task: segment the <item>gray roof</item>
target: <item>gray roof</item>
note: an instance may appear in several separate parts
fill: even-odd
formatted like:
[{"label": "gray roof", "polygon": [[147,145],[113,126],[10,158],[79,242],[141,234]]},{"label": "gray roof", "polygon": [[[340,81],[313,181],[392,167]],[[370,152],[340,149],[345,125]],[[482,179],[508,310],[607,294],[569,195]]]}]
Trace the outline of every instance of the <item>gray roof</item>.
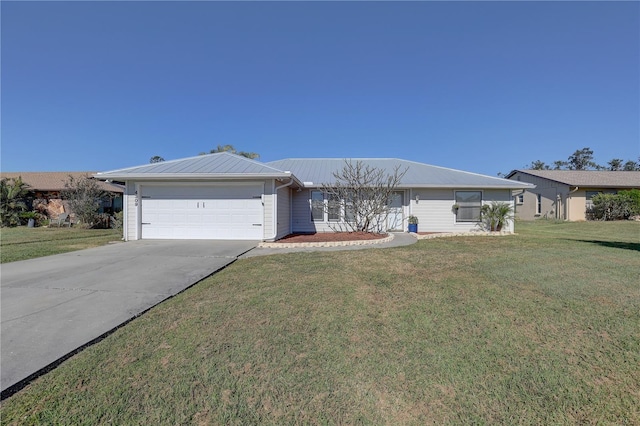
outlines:
[{"label": "gray roof", "polygon": [[172,179],[186,179],[190,180],[201,179],[240,179],[263,178],[289,178],[291,174],[251,159],[226,152],[218,153],[162,162],[98,173],[94,176],[100,179],[126,180],[137,179],[165,180]]},{"label": "gray roof", "polygon": [[401,181],[400,188],[484,188],[517,189],[532,188],[531,184],[404,160],[389,158],[362,158],[346,159],[342,158],[320,159],[287,159],[265,163],[224,152],[138,166],[95,174],[98,179],[119,181],[134,180],[211,180],[228,179],[293,178],[297,186],[317,187],[334,182],[333,173],[341,170],[348,161],[355,162],[359,161],[368,166],[384,170],[391,175],[397,166],[400,171],[407,170]]},{"label": "gray roof", "polygon": [[440,188],[490,188],[517,189],[532,188],[531,184],[441,167],[406,160],[390,158],[354,158],[350,159],[338,158],[312,159],[297,158],[293,159],[286,159],[270,162],[266,164],[277,169],[291,171],[299,180],[303,182],[305,187],[319,187],[325,184],[331,184],[335,180],[333,173],[343,169],[347,160],[354,163],[359,161],[366,165],[384,170],[388,173],[393,173],[395,167],[399,167],[400,172],[406,170],[400,186],[404,188],[425,188],[429,187]]},{"label": "gray roof", "polygon": [[517,172],[546,179],[572,186],[585,187],[620,188],[640,188],[640,171],[607,171],[585,170],[513,170],[507,177],[512,178]]}]

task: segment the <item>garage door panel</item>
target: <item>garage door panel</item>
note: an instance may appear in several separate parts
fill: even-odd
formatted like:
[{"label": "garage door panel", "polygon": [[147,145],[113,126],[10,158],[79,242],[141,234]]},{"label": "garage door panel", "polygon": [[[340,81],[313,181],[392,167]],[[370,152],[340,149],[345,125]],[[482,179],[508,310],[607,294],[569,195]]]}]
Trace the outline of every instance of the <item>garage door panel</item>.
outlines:
[{"label": "garage door panel", "polygon": [[183,239],[263,239],[263,209],[260,196],[263,189],[263,184],[253,184],[224,187],[220,186],[204,187],[192,187],[150,186],[142,188],[142,238]]}]

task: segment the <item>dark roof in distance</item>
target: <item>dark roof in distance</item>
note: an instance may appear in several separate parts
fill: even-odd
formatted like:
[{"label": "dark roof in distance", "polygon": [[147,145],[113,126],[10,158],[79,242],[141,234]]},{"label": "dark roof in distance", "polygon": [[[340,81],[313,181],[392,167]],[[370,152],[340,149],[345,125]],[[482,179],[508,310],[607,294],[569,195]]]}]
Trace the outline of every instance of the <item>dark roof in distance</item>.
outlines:
[{"label": "dark roof in distance", "polygon": [[[0,177],[9,179],[21,177],[23,182],[35,191],[60,191],[65,189],[65,182],[69,181],[69,176],[78,179],[82,177],[91,177],[97,172],[89,171],[83,172],[1,172]],[[125,192],[123,186],[96,180],[101,189],[108,192],[121,193]]]},{"label": "dark roof in distance", "polygon": [[513,170],[506,178],[512,178],[517,172],[546,179],[572,186],[585,187],[620,188],[640,188],[640,171],[609,171],[587,170]]}]

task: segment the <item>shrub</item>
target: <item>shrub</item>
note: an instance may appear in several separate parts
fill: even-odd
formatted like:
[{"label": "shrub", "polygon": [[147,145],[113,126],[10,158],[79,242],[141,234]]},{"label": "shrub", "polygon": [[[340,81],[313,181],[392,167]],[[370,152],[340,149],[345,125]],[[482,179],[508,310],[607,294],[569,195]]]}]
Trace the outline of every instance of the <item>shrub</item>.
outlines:
[{"label": "shrub", "polygon": [[122,229],[123,225],[123,213],[124,212],[121,211],[114,213],[112,217],[111,218],[111,228],[116,229]]},{"label": "shrub", "polygon": [[96,181],[87,177],[82,177],[78,179],[69,176],[69,180],[65,184],[65,189],[62,193],[62,197],[67,200],[71,209],[82,224],[86,227],[103,227],[104,218],[99,217],[98,212],[101,206],[100,200],[105,194]]},{"label": "shrub", "polygon": [[27,210],[27,200],[28,192],[27,185],[23,183],[21,177],[8,179],[5,178],[0,180],[0,226],[18,226],[21,222],[20,214]]},{"label": "shrub", "polygon": [[511,205],[506,203],[492,201],[490,204],[486,204],[481,207],[481,219],[485,224],[486,227],[491,231],[501,231],[503,227],[513,220],[513,210]]},{"label": "shrub", "polygon": [[592,220],[602,220],[606,221],[617,220],[624,220],[628,219],[632,216],[640,214],[640,190],[634,189],[630,190],[621,191],[617,194],[611,194],[601,193],[594,196],[592,200],[594,205],[587,211],[587,217]]},{"label": "shrub", "polygon": [[36,227],[42,225],[43,221],[45,220],[45,216],[40,213],[36,211],[29,211],[27,212],[20,213],[20,218],[23,220],[21,221],[23,225],[26,225],[30,219],[34,219]]}]

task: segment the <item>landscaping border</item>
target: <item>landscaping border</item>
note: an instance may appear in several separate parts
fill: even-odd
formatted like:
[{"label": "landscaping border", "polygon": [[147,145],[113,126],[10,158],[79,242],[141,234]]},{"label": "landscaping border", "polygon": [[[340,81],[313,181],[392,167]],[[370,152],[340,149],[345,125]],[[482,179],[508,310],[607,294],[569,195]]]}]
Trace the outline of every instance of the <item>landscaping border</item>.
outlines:
[{"label": "landscaping border", "polygon": [[340,247],[351,246],[372,245],[384,243],[394,240],[394,235],[390,233],[385,238],[381,238],[368,240],[340,241],[326,242],[292,243],[263,242],[258,245],[258,248],[276,248],[274,249],[283,248],[293,248],[316,247]]}]

